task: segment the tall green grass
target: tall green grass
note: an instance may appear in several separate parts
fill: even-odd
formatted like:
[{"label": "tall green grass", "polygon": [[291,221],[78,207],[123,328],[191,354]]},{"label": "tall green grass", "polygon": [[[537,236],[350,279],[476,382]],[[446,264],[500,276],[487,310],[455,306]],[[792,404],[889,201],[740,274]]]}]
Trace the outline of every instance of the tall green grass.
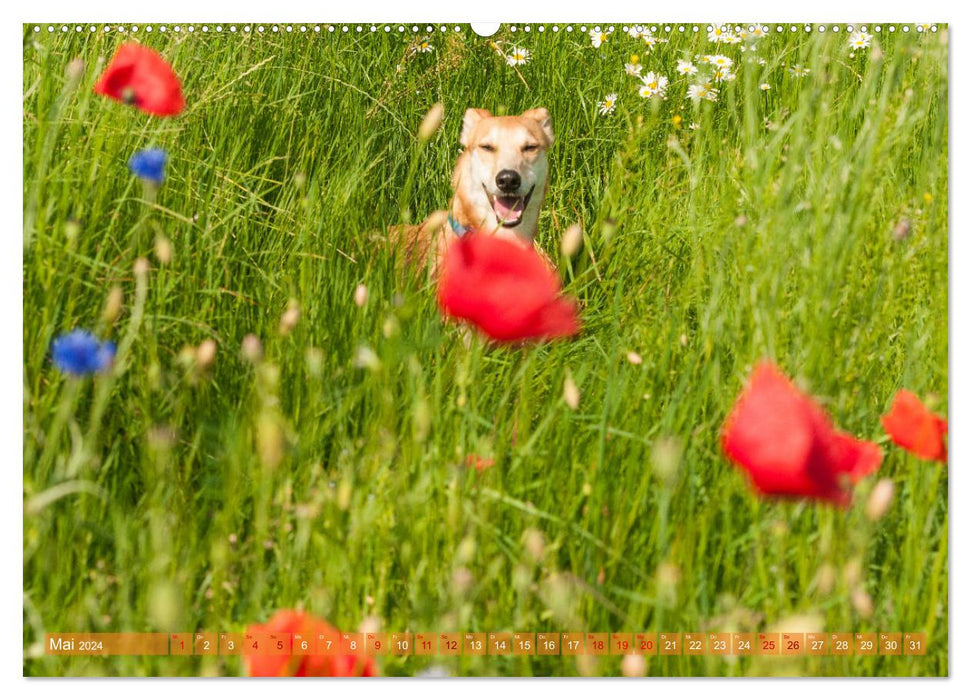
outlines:
[{"label": "tall green grass", "polygon": [[[412,32],[272,32],[263,32],[74,33],[24,31],[24,673],[29,674],[239,674],[237,658],[45,658],[38,644],[46,631],[237,631],[283,607],[304,607],[345,630],[377,622],[386,631],[751,631],[809,624],[828,631],[926,631],[930,639],[925,657],[806,657],[794,659],[648,658],[651,675],[940,675],[948,673],[947,471],[890,446],[878,421],[901,386],[947,402],[947,31],[876,34],[871,48],[850,56],[846,32],[770,32],[753,54],[675,28],[654,51],[619,30],[598,50],[581,31],[502,31],[493,40],[530,49],[531,61],[515,70],[469,28],[430,33],[431,53],[412,53]],[[460,331],[440,321],[431,286],[400,278],[384,243],[387,226],[401,222],[405,176],[419,158],[405,206],[414,221],[447,204],[462,112],[471,105],[509,114],[544,105],[554,118],[550,189],[540,226],[540,244],[558,257],[560,234],[574,221],[585,227],[583,251],[560,264],[567,290],[581,300],[584,331],[575,341],[517,349],[465,346]],[[821,400],[841,428],[885,445],[879,477],[893,478],[897,495],[888,516],[871,524],[861,507],[876,477],[859,485],[852,508],[759,499],[719,451],[719,427],[754,362],[771,357]],[[93,94],[91,87],[120,41],[134,39],[161,50],[183,80],[188,109],[175,119],[155,119]],[[78,325],[130,343],[110,375],[70,382],[49,363],[51,339]],[[525,675],[618,674],[621,657],[464,657],[434,660],[454,674]],[[675,61],[711,52],[734,57],[739,73],[714,103],[692,104]],[[168,180],[150,197],[125,166],[134,150],[152,145],[169,150]],[[622,66],[631,56],[671,79],[667,100],[641,99]],[[438,100],[446,105],[443,128],[422,152],[414,137],[423,115]],[[211,370],[194,366],[190,349],[209,337],[219,345]],[[416,674],[433,660],[385,658],[383,674]],[[240,357],[241,340],[251,332],[263,340],[264,358],[255,365]],[[121,318],[105,323],[101,311],[112,286],[124,290]],[[280,334],[279,317],[293,300],[301,314],[293,333]],[[575,412],[561,398],[567,376],[582,396]],[[133,268],[139,256],[153,263],[139,293]],[[496,460],[481,475],[465,463],[470,453]],[[154,249],[160,236],[171,242],[172,260],[163,265]],[[597,101],[619,92],[616,112],[599,116]],[[363,309],[352,301],[358,283],[370,291]],[[76,82],[65,71],[76,57],[85,63]],[[852,599],[862,591],[872,599],[872,614]],[[789,73],[792,63],[811,68],[804,78]]]}]

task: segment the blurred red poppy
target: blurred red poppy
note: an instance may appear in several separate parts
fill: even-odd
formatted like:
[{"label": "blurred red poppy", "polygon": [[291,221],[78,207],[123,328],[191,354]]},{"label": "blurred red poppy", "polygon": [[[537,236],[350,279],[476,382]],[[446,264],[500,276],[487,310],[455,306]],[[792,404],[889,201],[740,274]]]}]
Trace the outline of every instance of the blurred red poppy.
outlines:
[{"label": "blurred red poppy", "polygon": [[809,397],[803,394],[771,363],[763,362],[756,368],[723,427],[722,442],[724,451],[733,462],[748,473],[755,488],[763,494],[817,498],[845,506],[849,504],[852,485],[878,468],[883,456],[876,444],[860,440],[834,428],[822,408]]},{"label": "blurred red poppy", "polygon": [[[324,655],[314,654],[306,655],[294,654],[290,655],[245,655],[244,659],[248,675],[263,677],[295,676],[299,677],[312,676],[344,677],[349,676],[376,676],[373,660],[365,655],[344,654]],[[287,633],[300,633],[316,640],[318,635],[337,636],[339,632],[326,622],[301,611],[279,609],[267,623],[247,626],[246,634]]]},{"label": "blurred red poppy", "polygon": [[495,460],[491,458],[482,457],[476,454],[470,454],[466,456],[465,463],[467,467],[471,467],[476,469],[480,473],[495,465]]},{"label": "blurred red poppy", "polygon": [[555,272],[534,249],[490,235],[467,233],[449,247],[442,264],[438,288],[438,303],[444,315],[470,322],[492,339],[501,342],[547,339],[573,335],[580,330],[574,301],[560,297],[560,283]]},{"label": "blurred red poppy", "polygon": [[947,447],[944,439],[948,431],[947,421],[929,411],[915,394],[905,389],[899,391],[893,401],[889,413],[882,417],[883,427],[893,442],[919,457],[926,460],[947,461]]},{"label": "blurred red poppy", "polygon": [[172,116],[181,112],[185,104],[179,80],[167,62],[153,49],[134,43],[127,43],[120,46],[94,87],[95,92],[134,106],[147,113],[160,116]]}]

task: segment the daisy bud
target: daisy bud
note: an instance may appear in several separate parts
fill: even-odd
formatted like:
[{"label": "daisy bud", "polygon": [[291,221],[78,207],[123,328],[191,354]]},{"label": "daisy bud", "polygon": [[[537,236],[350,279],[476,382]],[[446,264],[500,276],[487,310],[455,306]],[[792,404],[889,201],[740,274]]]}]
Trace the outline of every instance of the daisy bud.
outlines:
[{"label": "daisy bud", "polygon": [[886,478],[880,480],[874,487],[869,496],[865,506],[865,513],[868,519],[875,522],[883,518],[889,509],[892,503],[894,494],[894,484],[892,480]]},{"label": "daisy bud", "polygon": [[146,258],[140,257],[135,262],[133,268],[134,274],[138,277],[142,277],[147,275],[150,269],[149,261]]},{"label": "daisy bud", "polygon": [[211,339],[205,339],[198,347],[195,352],[195,360],[198,367],[202,369],[208,368],[214,361],[217,347],[215,341]]},{"label": "daisy bud", "polygon": [[253,364],[259,363],[263,356],[263,347],[260,340],[256,335],[251,333],[246,335],[243,339],[241,346],[241,351],[243,359]]},{"label": "daisy bud", "polygon": [[164,236],[160,235],[155,238],[155,247],[154,249],[155,255],[161,265],[166,265],[171,262],[172,256],[172,249],[171,242]]},{"label": "daisy bud", "polygon": [[305,186],[307,179],[306,174],[302,172],[297,172],[294,177],[294,183],[297,188],[301,189]]},{"label": "daisy bud", "polygon": [[626,677],[641,677],[645,675],[647,667],[646,657],[638,654],[629,654],[624,656],[621,666],[622,675]]},{"label": "daisy bud", "polygon": [[578,387],[572,377],[568,375],[564,381],[563,390],[563,398],[567,405],[574,411],[578,409],[580,400],[580,395]]},{"label": "daisy bud", "polygon": [[439,129],[443,118],[444,108],[442,102],[436,102],[426,114],[420,126],[418,133],[418,140],[423,143],[429,141]]},{"label": "daisy bud", "polygon": [[561,251],[564,257],[572,257],[579,249],[582,243],[583,234],[582,229],[579,224],[573,224],[567,228],[562,237],[561,242]]},{"label": "daisy bud", "polygon": [[[359,632],[365,634],[378,632],[381,628],[381,621],[379,617],[372,615],[365,618],[362,621],[359,627]],[[372,602],[369,604],[373,606],[374,597],[368,596]]]},{"label": "daisy bud", "polygon": [[65,222],[64,229],[66,239],[70,243],[74,243],[77,239],[81,231],[81,225],[75,220],[69,220]]},{"label": "daisy bud", "polygon": [[296,326],[300,316],[299,307],[296,303],[292,301],[281,317],[279,324],[279,333],[285,336],[290,334]]},{"label": "daisy bud", "polygon": [[355,305],[359,307],[363,307],[366,305],[368,298],[368,288],[363,284],[358,284],[355,289],[353,297]]},{"label": "daisy bud", "polygon": [[110,325],[118,318],[122,306],[123,298],[123,292],[120,286],[115,285],[110,290],[106,300],[102,315],[102,319],[105,324]]},{"label": "daisy bud", "polygon": [[643,361],[642,357],[638,353],[634,351],[629,351],[626,356],[628,362],[633,365],[641,365]]}]

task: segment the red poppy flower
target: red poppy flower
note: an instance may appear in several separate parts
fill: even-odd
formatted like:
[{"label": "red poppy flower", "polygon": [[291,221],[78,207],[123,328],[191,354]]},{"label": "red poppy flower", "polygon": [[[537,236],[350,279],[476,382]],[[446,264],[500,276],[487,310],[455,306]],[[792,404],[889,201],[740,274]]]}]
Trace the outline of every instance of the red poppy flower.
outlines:
[{"label": "red poppy flower", "polygon": [[947,421],[929,411],[915,394],[907,390],[900,390],[895,397],[888,414],[882,417],[883,427],[893,442],[919,457],[928,460],[947,461],[947,449],[944,438],[948,431]]},{"label": "red poppy flower", "polygon": [[153,49],[134,43],[127,43],[120,46],[94,87],[95,92],[132,105],[147,113],[160,116],[171,116],[181,112],[185,104],[179,80],[167,62]]},{"label": "red poppy flower", "polygon": [[467,467],[474,468],[480,473],[495,465],[495,460],[491,458],[482,457],[476,454],[470,454],[466,456],[465,463]]},{"label": "red poppy flower", "polygon": [[574,301],[560,297],[560,285],[557,275],[534,249],[490,235],[468,233],[453,243],[446,253],[439,276],[438,297],[439,306],[445,315],[470,322],[495,341],[512,342],[534,339],[548,339],[576,334],[580,328]]},{"label": "red poppy flower", "polygon": [[848,506],[851,492],[850,486],[879,467],[882,456],[877,444],[859,440],[834,428],[822,408],[802,393],[772,363],[764,362],[757,367],[724,425],[722,436],[723,450],[733,462],[748,473],[755,488],[763,494],[811,497]]},{"label": "red poppy flower", "polygon": [[[267,677],[292,676],[319,676],[338,677],[376,675],[373,660],[363,655],[345,654],[323,655],[245,655],[244,659],[249,676]],[[335,636],[339,633],[327,623],[302,611],[280,610],[264,625],[249,625],[246,630],[247,634],[272,633],[301,633],[316,640],[318,635]]]}]

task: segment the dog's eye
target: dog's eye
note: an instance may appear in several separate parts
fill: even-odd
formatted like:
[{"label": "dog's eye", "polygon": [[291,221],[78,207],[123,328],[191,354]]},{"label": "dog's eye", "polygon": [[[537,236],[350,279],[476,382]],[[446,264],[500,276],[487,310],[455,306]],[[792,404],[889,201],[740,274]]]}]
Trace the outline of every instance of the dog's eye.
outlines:
[{"label": "dog's eye", "polygon": [[523,151],[526,152],[532,152],[537,151],[539,147],[538,144],[527,144],[523,146]]},{"label": "dog's eye", "polygon": [[491,153],[496,151],[496,147],[490,144],[481,144],[480,147],[483,150]]}]

